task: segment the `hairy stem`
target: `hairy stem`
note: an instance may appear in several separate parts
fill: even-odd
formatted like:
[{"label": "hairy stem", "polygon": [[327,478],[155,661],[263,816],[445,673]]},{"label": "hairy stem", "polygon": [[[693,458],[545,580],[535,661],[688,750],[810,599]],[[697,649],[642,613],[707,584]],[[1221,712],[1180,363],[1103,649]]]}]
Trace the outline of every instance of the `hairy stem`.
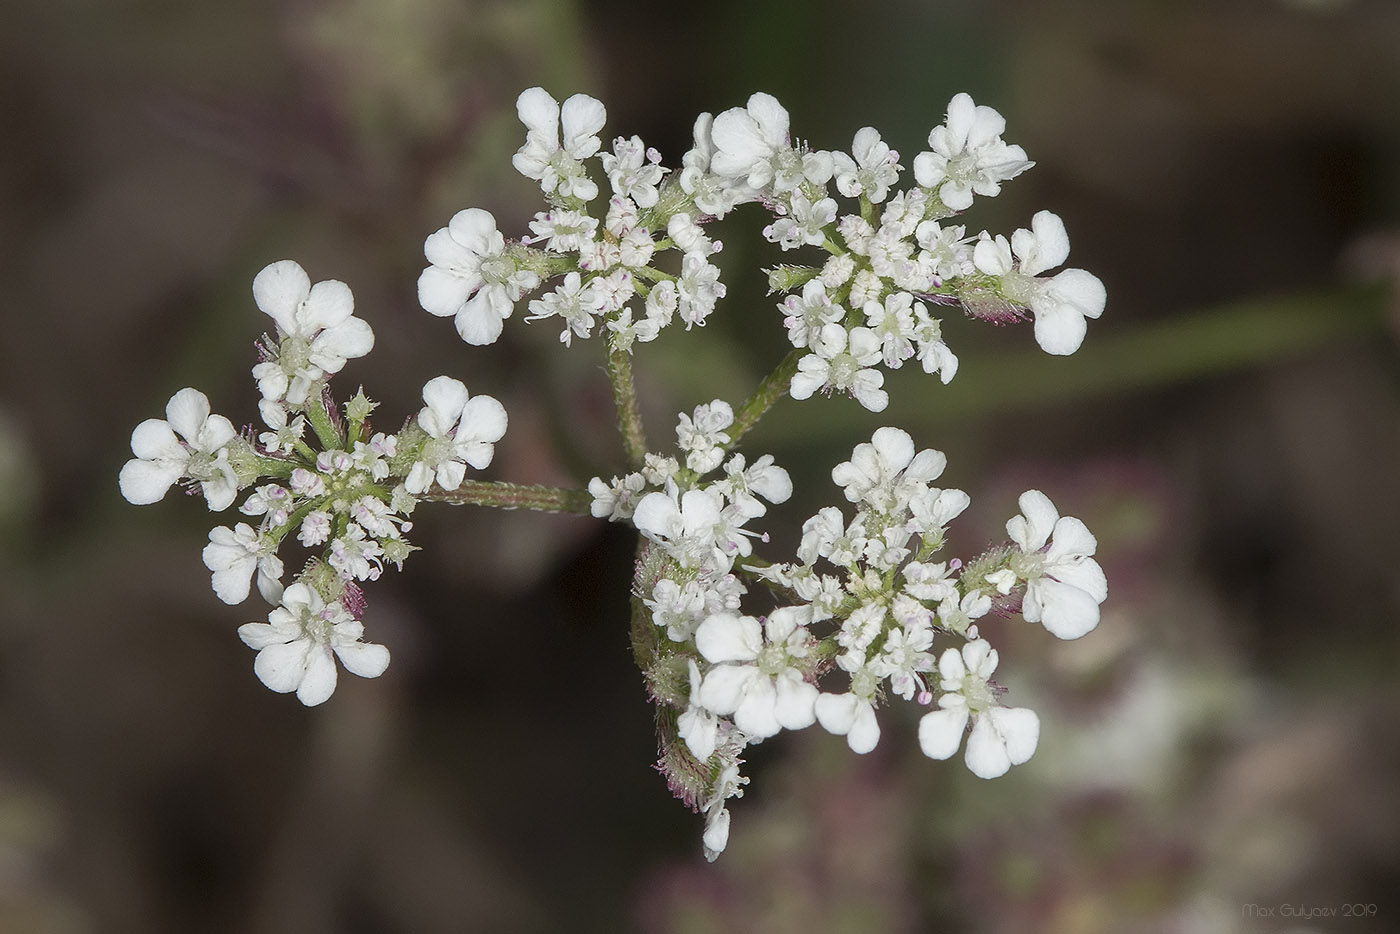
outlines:
[{"label": "hairy stem", "polygon": [[806,354],[805,350],[795,348],[762,380],[757,388],[736,410],[733,424],[727,431],[731,439],[725,450],[732,450],[740,440],[757,422],[787,391],[792,378],[797,373],[799,360]]},{"label": "hairy stem", "polygon": [[516,484],[497,481],[476,481],[466,480],[454,491],[435,490],[417,497],[423,501],[443,502],[454,505],[480,505],[508,509],[527,509],[546,512],[589,514],[593,497],[585,490]]},{"label": "hairy stem", "polygon": [[645,461],[646,443],[644,431],[638,406],[629,352],[618,347],[610,334],[607,367],[618,416],[618,424],[629,470],[634,471],[640,470]]}]

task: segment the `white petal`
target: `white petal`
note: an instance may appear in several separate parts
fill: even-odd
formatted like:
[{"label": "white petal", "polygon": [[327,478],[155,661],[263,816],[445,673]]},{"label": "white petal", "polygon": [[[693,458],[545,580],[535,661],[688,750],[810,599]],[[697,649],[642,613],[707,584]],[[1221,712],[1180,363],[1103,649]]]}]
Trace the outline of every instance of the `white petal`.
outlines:
[{"label": "white petal", "polygon": [[790,120],[789,114],[773,95],[758,91],[747,100],[747,110],[757,122],[766,139],[775,147],[786,145]]},{"label": "white petal", "polygon": [[1024,763],[1032,757],[1037,747],[1040,724],[1035,712],[1026,708],[992,708],[982,715],[990,719],[1003,740],[1010,763],[1016,765]]},{"label": "white petal", "polygon": [[940,657],[938,665],[940,675],[942,679],[952,681],[960,681],[967,675],[967,669],[961,652],[955,648],[947,648]]},{"label": "white petal", "polygon": [[480,273],[481,256],[474,252],[456,238],[449,227],[443,227],[428,236],[424,243],[424,254],[430,265],[435,266],[464,279],[468,284],[468,288],[473,290],[482,284]]},{"label": "white petal", "polygon": [[713,862],[718,856],[726,848],[730,829],[730,813],[726,808],[722,808],[708,820],[702,839],[706,860]]},{"label": "white petal", "polygon": [[494,453],[494,446],[489,443],[467,441],[458,443],[454,449],[458,457],[474,468],[480,470],[484,469],[491,463]]},{"label": "white petal", "polygon": [[240,626],[237,631],[240,638],[247,646],[256,650],[261,650],[271,645],[288,643],[288,638],[285,631],[267,623],[249,623]]},{"label": "white petal", "polygon": [[260,310],[272,317],[284,334],[295,334],[297,323],[294,315],[301,303],[308,297],[311,287],[309,277],[299,264],[289,259],[268,265],[257,274],[253,283],[254,299]]},{"label": "white petal", "polygon": [[195,437],[191,439],[193,446],[204,453],[213,453],[225,446],[237,436],[237,432],[232,424],[226,417],[219,415],[212,415],[207,418],[197,431]]},{"label": "white petal", "polygon": [[169,425],[182,437],[193,443],[210,415],[210,405],[206,395],[192,388],[185,388],[176,393],[169,401],[166,408],[166,414]]},{"label": "white petal", "polygon": [[1071,563],[1061,563],[1047,570],[1048,574],[1058,580],[1084,591],[1098,603],[1102,603],[1107,598],[1107,583],[1105,574],[1097,562],[1090,557]]},{"label": "white petal", "polygon": [[132,504],[143,505],[154,503],[161,500],[170,487],[183,476],[184,462],[171,464],[138,459],[131,459],[123,466],[119,476],[119,488],[124,498]]},{"label": "white petal", "polygon": [[1077,639],[1094,629],[1100,620],[1099,604],[1094,597],[1077,587],[1047,578],[1041,578],[1030,585],[1027,592],[1034,590],[1040,606],[1040,622],[1052,635],[1065,640]]},{"label": "white petal", "polygon": [[1100,317],[1106,305],[1106,291],[1102,281],[1092,274],[1084,270],[1072,268],[1063,271],[1045,283],[1043,290],[1047,297],[1056,303],[1072,307],[1085,317],[1092,318]]},{"label": "white petal", "polygon": [[761,630],[758,621],[751,617],[722,613],[709,616],[700,624],[695,633],[696,647],[703,657],[713,663],[737,661],[751,661],[756,659],[762,648]]},{"label": "white petal", "polygon": [[1060,265],[1067,259],[1070,247],[1068,237],[1062,220],[1052,212],[1042,210],[1033,215],[1031,231],[1019,230],[1014,233],[1011,242],[1012,248],[1021,261],[1020,270],[1023,274],[1034,276]]},{"label": "white petal", "polygon": [[1011,763],[1004,740],[997,732],[990,718],[979,714],[967,743],[965,761],[970,771],[979,777],[989,779],[1001,776],[1009,770]]},{"label": "white petal", "polygon": [[749,679],[746,684],[743,698],[734,712],[734,722],[739,729],[750,736],[766,738],[777,734],[781,729],[781,725],[775,714],[776,693],[773,681],[768,677],[757,673],[755,668],[756,676]]},{"label": "white petal", "polygon": [[1035,318],[1034,331],[1036,341],[1045,352],[1054,355],[1070,355],[1077,351],[1082,343],[1088,328],[1083,313],[1071,305],[1058,303],[1042,295],[1032,302],[1032,309]]},{"label": "white petal", "polygon": [[503,317],[492,307],[487,290],[483,289],[470,299],[458,309],[455,319],[455,324],[459,334],[465,342],[474,346],[482,346],[494,343],[500,336],[503,330]]},{"label": "white petal", "polygon": [[305,673],[297,690],[297,697],[305,706],[316,706],[326,701],[334,692],[337,681],[337,671],[330,648],[324,645],[313,646],[308,654]]},{"label": "white petal", "polygon": [[348,672],[366,678],[376,678],[386,670],[390,660],[389,649],[383,645],[358,642],[335,646],[334,651]]},{"label": "white petal", "polygon": [[1025,552],[1035,551],[1044,546],[1059,518],[1058,512],[1048,497],[1039,490],[1028,490],[1021,495],[1018,502],[1022,515],[1013,518],[1007,525],[1008,534]]},{"label": "white petal", "polygon": [[220,464],[223,474],[219,479],[201,482],[201,490],[206,499],[206,503],[211,512],[219,512],[228,508],[234,501],[238,492],[237,479],[226,459],[221,458]]},{"label": "white petal", "polygon": [[188,460],[188,453],[177,437],[168,422],[162,419],[147,419],[136,426],[131,435],[131,448],[136,457],[145,460],[163,460],[184,462]]},{"label": "white petal", "polygon": [[338,280],[325,280],[312,286],[303,306],[300,323],[303,329],[301,336],[308,337],[318,330],[334,327],[346,321],[353,315],[354,303],[353,295],[348,285]]},{"label": "white petal", "polygon": [[718,735],[718,719],[697,706],[691,706],[679,716],[677,723],[678,733],[683,739],[693,756],[701,763],[706,763],[716,748]]},{"label": "white petal", "polygon": [[465,465],[458,461],[449,461],[438,466],[435,474],[439,486],[443,489],[449,491],[456,490],[461,484],[465,478]]},{"label": "white petal", "polygon": [[901,429],[892,427],[881,427],[874,432],[871,443],[878,454],[881,462],[887,471],[892,473],[903,469],[908,466],[916,453],[911,435]]},{"label": "white petal", "polygon": [[867,754],[877,746],[880,735],[880,731],[873,707],[869,702],[859,702],[856,707],[854,721],[847,735],[848,747],[857,754]]},{"label": "white petal", "polygon": [[939,760],[946,760],[956,753],[961,744],[968,719],[968,712],[966,707],[934,710],[921,718],[918,730],[918,737],[921,749],[928,757]]},{"label": "white petal", "polygon": [[468,391],[462,382],[447,376],[438,376],[428,381],[423,387],[422,396],[426,406],[419,414],[419,425],[432,436],[438,438],[445,436],[458,422],[469,397]]},{"label": "white petal", "polygon": [[859,701],[852,693],[832,694],[823,693],[815,700],[814,711],[817,720],[824,729],[835,735],[846,735],[854,725]]},{"label": "white petal", "polygon": [[518,117],[530,132],[554,141],[556,145],[559,120],[559,106],[557,101],[541,87],[533,87],[522,92],[518,97],[516,106]]},{"label": "white petal", "polygon": [[257,655],[254,666],[255,674],[265,686],[277,693],[288,693],[297,689],[302,683],[306,670],[308,652],[312,647],[308,639],[303,638],[290,642],[265,646]]},{"label": "white petal", "polygon": [[1012,264],[1011,248],[1003,236],[992,239],[983,239],[978,241],[974,247],[973,262],[978,270],[991,276],[1001,276],[1010,271]]},{"label": "white petal", "polygon": [[491,213],[480,208],[468,208],[455,214],[449,221],[448,229],[454,239],[472,253],[479,257],[500,255],[504,249],[504,240]]},{"label": "white petal", "polygon": [[480,284],[479,277],[473,282],[438,266],[428,266],[421,274],[418,281],[418,298],[421,306],[431,314],[441,317],[455,316],[469,296]]},{"label": "white petal", "polygon": [[564,148],[577,159],[587,159],[596,152],[599,145],[596,135],[606,123],[606,110],[601,102],[587,95],[575,93],[564,102],[561,113],[563,136],[562,140]]},{"label": "white petal", "polygon": [[[501,403],[493,397],[485,395],[477,395],[466,402],[462,410],[460,426],[455,437],[459,442],[470,441],[494,443],[502,438],[508,428],[508,419],[506,411]],[[486,464],[472,464],[482,469]]]},{"label": "white petal", "polygon": [[778,721],[784,729],[793,730],[805,729],[815,721],[815,702],[819,695],[818,689],[813,685],[805,681],[795,672],[790,670],[778,676],[776,687],[776,699],[774,711]]},{"label": "white petal", "polygon": [[633,516],[633,525],[649,537],[669,537],[674,526],[679,524],[680,515],[678,506],[674,499],[662,492],[650,492],[636,504]]},{"label": "white petal", "polygon": [[719,665],[706,673],[702,682],[699,701],[702,706],[718,714],[732,714],[743,701],[745,690],[749,681],[758,674],[757,669],[751,666]]},{"label": "white petal", "polygon": [[1068,556],[1092,555],[1096,552],[1097,541],[1080,519],[1066,516],[1060,518],[1055,522],[1050,546],[1045,553],[1047,562],[1054,563]]},{"label": "white petal", "polygon": [[339,372],[346,360],[362,357],[372,350],[374,343],[374,334],[369,324],[361,319],[351,318],[319,334],[313,341],[310,354],[310,362],[330,373]]}]

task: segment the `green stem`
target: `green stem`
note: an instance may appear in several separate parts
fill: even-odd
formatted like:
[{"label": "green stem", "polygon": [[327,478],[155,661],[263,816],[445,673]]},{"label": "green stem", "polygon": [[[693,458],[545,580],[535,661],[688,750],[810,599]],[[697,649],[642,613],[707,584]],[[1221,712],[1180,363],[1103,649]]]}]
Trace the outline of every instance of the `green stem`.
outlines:
[{"label": "green stem", "polygon": [[444,491],[436,488],[431,492],[417,496],[419,500],[461,505],[467,504],[489,506],[505,509],[527,509],[546,512],[587,514],[591,512],[592,496],[585,490],[581,490],[493,481],[473,481],[467,480],[454,491]]},{"label": "green stem", "polygon": [[315,384],[304,408],[306,417],[324,450],[342,450],[345,446],[345,442],[336,429],[322,399],[320,388],[322,384]]},{"label": "green stem", "polygon": [[636,471],[641,469],[645,462],[646,444],[643,426],[638,406],[629,352],[618,347],[610,334],[607,367],[618,416],[618,424],[629,470]]},{"label": "green stem", "polygon": [[725,449],[732,450],[739,441],[776,402],[787,392],[792,378],[798,371],[798,363],[807,351],[795,348],[761,382],[754,392],[736,410],[733,425],[727,430],[731,440]]}]

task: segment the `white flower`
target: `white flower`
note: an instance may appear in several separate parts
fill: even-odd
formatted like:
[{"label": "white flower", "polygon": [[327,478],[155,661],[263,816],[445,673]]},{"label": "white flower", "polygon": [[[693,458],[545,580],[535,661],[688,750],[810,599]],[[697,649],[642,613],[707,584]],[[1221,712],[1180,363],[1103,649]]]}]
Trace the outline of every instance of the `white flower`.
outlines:
[{"label": "white flower", "polygon": [[715,117],[709,133],[714,147],[709,166],[715,174],[743,181],[752,189],[762,189],[773,183],[776,170],[775,163],[780,154],[789,150],[789,114],[772,95],[760,92],[750,96],[746,108],[732,108]]},{"label": "white flower", "polygon": [[882,141],[878,131],[872,127],[864,127],[854,135],[851,155],[839,152],[831,153],[835,166],[835,179],[838,190],[846,197],[866,196],[873,204],[885,201],[889,187],[897,181],[900,167],[898,163],[899,154]]},{"label": "white flower", "polygon": [[610,482],[605,482],[599,477],[592,478],[588,485],[588,491],[593,498],[590,508],[591,514],[597,518],[606,518],[610,521],[621,521],[631,518],[636,504],[647,483],[646,478],[640,473],[631,473],[619,478],[614,476]]},{"label": "white flower", "polygon": [[[974,248],[973,260],[978,270],[998,277],[1002,293],[1012,303],[1029,307],[1035,316],[1035,339],[1047,353],[1058,355],[1072,354],[1080,347],[1086,332],[1086,318],[1100,318],[1106,304],[1106,292],[1099,278],[1083,269],[1067,269],[1050,278],[1037,278],[1039,274],[1062,264],[1069,254],[1069,241],[1061,218],[1048,211],[1040,211],[1032,218],[1032,228],[1015,230],[1009,243],[1004,236],[988,237],[985,233]],[[1020,261],[1013,266],[1012,254]]]},{"label": "white flower", "polygon": [[374,341],[372,329],[366,322],[353,316],[353,295],[346,284],[337,280],[328,280],[312,285],[306,272],[295,261],[285,260],[269,265],[259,272],[253,283],[253,296],[258,307],[275,321],[281,336],[272,358],[254,367],[253,374],[265,399],[286,401],[297,407],[306,402],[311,385],[325,376],[339,372],[348,359],[364,356],[372,349]]},{"label": "white flower", "polygon": [[605,153],[599,158],[616,195],[633,199],[638,207],[645,209],[654,206],[659,198],[657,188],[667,170],[659,165],[661,157],[657,150],[646,148],[640,138],[634,135],[629,139],[619,137],[614,141],[613,154]]},{"label": "white flower", "polygon": [[570,347],[573,335],[588,338],[595,323],[594,316],[602,313],[602,301],[598,290],[589,285],[583,286],[579,272],[569,272],[565,277],[562,285],[529,303],[530,316],[525,320],[534,321],[557,315],[563,319],[565,326],[560,335],[560,341]]},{"label": "white flower", "polygon": [[721,463],[724,457],[723,447],[730,443],[730,437],[725,431],[733,422],[733,410],[727,402],[717,399],[710,403],[696,407],[693,416],[679,415],[677,429],[678,445],[686,454],[686,466],[700,475],[711,471]]},{"label": "white flower", "polygon": [[456,213],[446,226],[430,235],[425,241],[424,252],[429,264],[417,280],[420,305],[431,314],[441,317],[454,316],[456,327],[463,340],[472,345],[490,345],[500,337],[504,320],[512,314],[514,302],[540,283],[537,273],[521,268],[507,252],[503,236],[497,229],[493,215],[483,209],[472,208]]},{"label": "white flower", "polygon": [[1018,502],[1023,513],[1007,521],[1007,533],[1022,551],[1013,560],[1012,569],[1028,583],[1021,613],[1027,621],[1043,624],[1050,633],[1062,639],[1077,639],[1097,626],[1100,617],[1099,606],[1107,597],[1107,582],[1103,570],[1092,557],[1097,547],[1096,539],[1078,518],[1060,517],[1052,502],[1039,490],[1031,490],[1022,494]]},{"label": "white flower", "polygon": [[[540,181],[543,192],[589,201],[597,195],[597,185],[587,177],[582,161],[594,155],[601,145],[597,134],[606,121],[606,110],[600,101],[586,95],[576,93],[565,101],[562,108],[554,98],[541,88],[535,87],[522,92],[517,99],[517,114],[528,131],[525,143],[513,158],[512,164],[523,176]],[[561,120],[563,132],[562,147],[560,143]]]},{"label": "white flower", "polygon": [[124,498],[133,504],[142,505],[160,501],[173,483],[187,476],[198,481],[211,511],[221,511],[231,505],[237,493],[237,479],[228,461],[227,447],[236,437],[236,430],[226,417],[211,414],[207,396],[192,388],[185,388],[173,395],[166,406],[166,419],[147,419],[138,425],[131,435],[131,449],[136,456],[124,465],[119,476],[119,487]]},{"label": "white flower", "polygon": [[811,615],[805,607],[785,607],[774,610],[762,624],[752,617],[723,613],[707,617],[695,631],[696,646],[701,655],[716,666],[705,674],[700,692],[701,705],[719,715],[733,715],[737,728],[752,737],[768,738],[783,729],[796,730],[810,726],[815,721],[814,704],[818,696],[817,688],[805,680],[801,669],[793,663],[808,658],[816,643],[803,624]]},{"label": "white flower", "polygon": [[718,300],[726,295],[726,286],[719,281],[720,271],[718,267],[707,262],[702,254],[696,253],[686,253],[682,260],[682,274],[676,282],[678,313],[687,324],[687,330],[692,325],[703,325],[705,319],[714,308]]},{"label": "white flower", "polygon": [[[668,638],[680,644],[690,639],[695,629],[707,614],[704,587],[697,581],[689,581],[683,587],[669,579],[661,579],[654,587],[651,597],[643,600],[644,605],[651,609],[653,624],[666,629]],[[698,702],[698,691],[693,691],[691,697]]]},{"label": "white flower", "polygon": [[355,522],[350,522],[341,536],[332,540],[327,562],[344,577],[359,580],[377,580],[383,569],[383,549],[377,541],[368,537],[365,529]]},{"label": "white flower", "polygon": [[332,529],[332,514],[323,510],[314,510],[306,515],[301,524],[297,538],[304,546],[310,548],[324,543],[329,539]]},{"label": "white flower", "polygon": [[289,420],[287,409],[281,401],[263,398],[258,405],[260,414],[265,424],[272,431],[260,433],[258,440],[269,452],[286,455],[292,452],[305,431],[305,417],[301,414]]},{"label": "white flower", "polygon": [[435,480],[443,490],[456,490],[463,481],[467,464],[479,470],[487,467],[493,458],[494,444],[504,436],[508,422],[506,411],[498,400],[486,395],[470,396],[464,384],[450,377],[439,376],[426,383],[421,394],[426,405],[418,413],[418,424],[429,436],[405,480],[406,492],[417,495],[427,492]]},{"label": "white flower", "polygon": [[625,307],[617,316],[607,320],[606,327],[612,334],[612,340],[616,349],[629,352],[635,341],[646,343],[656,339],[661,326],[658,319],[645,315],[639,320],[634,320],[632,307]]},{"label": "white flower", "polygon": [[916,302],[913,306],[914,320],[913,338],[918,347],[917,354],[925,373],[932,374],[937,372],[943,385],[949,383],[956,373],[959,365],[958,359],[942,338],[940,322],[929,315],[924,305]]},{"label": "white flower", "polygon": [[916,353],[913,343],[915,324],[913,296],[907,292],[899,291],[886,296],[883,302],[867,301],[862,308],[868,327],[880,338],[885,365],[892,369],[900,368],[904,361]]},{"label": "white flower", "polygon": [[833,323],[822,327],[811,345],[813,352],[799,360],[797,373],[792,377],[789,390],[793,399],[802,400],[811,397],[816,390],[848,392],[869,411],[880,412],[888,405],[888,395],[882,388],[884,375],[871,367],[881,360],[881,344],[878,336],[868,328],[858,327],[848,332],[842,325]]},{"label": "white flower", "polygon": [[264,685],[278,693],[296,692],[299,700],[308,707],[322,704],[335,691],[337,672],[333,656],[338,657],[348,672],[367,678],[378,677],[387,668],[390,658],[387,647],[359,641],[364,627],[338,602],[327,605],[313,588],[299,582],[287,587],[280,605],[270,612],[267,623],[249,623],[239,627],[238,633],[243,642],[258,652],[254,666],[255,674]]},{"label": "white flower", "polygon": [[828,286],[820,278],[807,281],[801,295],[788,295],[778,309],[785,312],[784,324],[788,329],[788,339],[795,348],[807,347],[826,325],[839,323],[846,314],[846,308],[832,302],[827,291]]},{"label": "white flower", "polygon": [[803,245],[821,246],[825,240],[825,227],[836,221],[837,204],[832,198],[822,198],[813,203],[799,191],[793,191],[786,214],[763,230],[764,237],[784,250],[791,250]]},{"label": "white flower", "polygon": [[716,531],[721,521],[722,503],[718,496],[706,490],[688,490],[678,496],[673,489],[669,492],[651,492],[638,502],[633,515],[633,523],[645,536],[662,544],[671,555],[685,567],[699,567],[707,561],[726,566],[729,562],[716,545]]},{"label": "white flower", "polygon": [[238,509],[242,514],[252,516],[266,516],[262,524],[264,528],[271,529],[282,525],[287,522],[291,510],[294,506],[291,490],[276,484],[267,484],[256,488]]},{"label": "white flower", "polygon": [[863,502],[880,512],[888,514],[906,507],[916,492],[926,488],[927,482],[940,476],[946,465],[946,456],[941,452],[928,448],[916,454],[912,437],[900,428],[883,427],[874,432],[871,442],[859,443],[853,450],[851,460],[836,465],[831,474],[833,482],[843,488],[847,500],[853,503]]},{"label": "white flower", "polygon": [[938,611],[940,625],[948,631],[965,635],[969,638],[975,638],[977,631],[972,621],[985,615],[991,608],[991,598],[974,588],[959,600],[956,594],[947,595],[941,602]]},{"label": "white flower", "polygon": [[872,661],[870,667],[876,676],[889,678],[892,692],[906,700],[912,699],[916,690],[924,687],[919,673],[931,670],[933,666],[933,656],[926,651],[933,642],[933,630],[926,624],[902,628],[896,627],[888,633],[881,653]]},{"label": "white flower", "polygon": [[672,216],[667,223],[667,235],[684,253],[697,253],[702,257],[706,257],[721,250],[723,245],[720,241],[712,240],[689,213],[679,213]]},{"label": "white flower", "polygon": [[579,211],[559,209],[537,214],[529,226],[536,236],[526,241],[532,243],[545,239],[548,250],[559,252],[576,251],[592,240],[598,223],[596,219]]},{"label": "white flower", "polygon": [[693,134],[694,146],[683,156],[680,182],[682,190],[693,199],[698,210],[715,217],[723,217],[737,204],[754,199],[756,193],[744,186],[734,184],[731,180],[712,173],[711,163],[714,153],[712,134],[713,116],[708,113],[701,113],[694,122]]},{"label": "white flower", "polygon": [[1005,144],[1000,137],[1005,127],[1004,118],[993,108],[975,104],[969,95],[961,93],[953,97],[948,106],[945,123],[933,129],[927,139],[932,152],[924,152],[915,157],[913,167],[918,184],[927,189],[938,188],[939,197],[948,208],[954,211],[964,210],[971,206],[974,193],[985,196],[994,196],[999,193],[1001,182],[1014,177],[1032,166],[1022,147]]},{"label": "white flower", "polygon": [[942,691],[938,709],[922,716],[919,727],[919,740],[922,751],[932,759],[947,759],[957,751],[970,718],[974,727],[967,743],[965,762],[972,773],[987,780],[1003,775],[1010,767],[1028,761],[1037,747],[1040,721],[1034,711],[1024,708],[1005,708],[996,704],[996,692],[987,684],[998,663],[997,653],[983,639],[966,643],[961,652],[952,648],[945,650],[939,662]]},{"label": "white flower", "polygon": [[203,562],[212,573],[212,586],[219,599],[228,604],[239,604],[248,597],[255,570],[260,594],[270,603],[276,603],[283,593],[280,581],[284,568],[275,552],[276,546],[274,542],[245,523],[239,523],[232,529],[221,526],[210,531],[208,543],[202,551]]},{"label": "white flower", "polygon": [[774,504],[785,502],[792,495],[793,487],[788,471],[775,464],[772,455],[762,455],[748,468],[744,456],[736,453],[725,464],[726,479],[716,485],[739,512],[747,518],[756,518],[766,513],[766,507],[757,497],[761,497]]}]

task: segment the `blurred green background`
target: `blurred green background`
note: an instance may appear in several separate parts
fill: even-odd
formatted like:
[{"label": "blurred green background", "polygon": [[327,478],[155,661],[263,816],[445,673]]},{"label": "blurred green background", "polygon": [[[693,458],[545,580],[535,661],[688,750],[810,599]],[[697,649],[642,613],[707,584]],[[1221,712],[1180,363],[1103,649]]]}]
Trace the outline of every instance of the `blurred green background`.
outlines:
[{"label": "blurred green background", "polygon": [[[1400,270],[1400,7],[1388,0],[881,2],[656,3],[549,0],[338,0],[220,4],[14,0],[0,11],[0,364],[0,932],[870,931],[1273,932],[1400,930],[1400,733],[1396,667],[1400,588],[1400,373],[1390,281]],[[652,714],[626,644],[630,536],[587,519],[423,507],[412,538],[426,549],[369,590],[369,638],[391,645],[395,661],[378,681],[345,678],[331,703],[311,711],[258,685],[234,628],[260,612],[217,602],[199,557],[212,517],[178,495],[138,510],[116,493],[130,429],[193,384],[238,425],[256,421],[251,344],[266,326],[248,291],[256,270],[283,257],[349,284],[379,343],[336,381],[344,397],[362,380],[390,429],[415,409],[425,379],[444,372],[506,402],[512,424],[489,476],[571,486],[622,464],[595,341],[561,349],[554,329],[512,323],[498,346],[469,348],[414,300],[423,237],[468,205],[491,209],[508,237],[524,234],[539,195],[508,163],[522,138],[513,99],[530,85],[603,99],[611,133],[639,134],[677,165],[696,113],[734,107],[761,88],[787,104],[796,135],[832,149],[874,124],[909,164],[957,90],[998,108],[1038,166],[966,216],[970,228],[1008,232],[1045,208],[1065,218],[1076,264],[1105,280],[1110,305],[1074,358],[1039,354],[1028,328],[995,329],[955,317],[944,328],[963,365],[952,386],[903,370],[882,417],[845,400],[784,401],[744,445],[790,467],[799,493],[773,516],[772,558],[792,546],[800,519],[837,498],[828,470],[880,424],[895,423],[950,456],[944,482],[970,492],[974,506],[951,530],[955,555],[998,541],[1020,491],[1036,486],[1097,533],[1112,591],[1099,629],[1071,644],[1015,620],[991,627],[1004,682],[1044,723],[1037,757],[992,784],[918,753],[914,709],[886,709],[880,748],[860,759],[816,729],[755,748],[729,851],[713,866],[699,859],[701,821],[671,800],[653,762]],[[653,447],[666,443],[677,412],[718,396],[737,402],[782,355],[783,330],[757,269],[778,260],[751,208],[719,225],[729,295],[704,331],[669,333],[637,354]]]}]

